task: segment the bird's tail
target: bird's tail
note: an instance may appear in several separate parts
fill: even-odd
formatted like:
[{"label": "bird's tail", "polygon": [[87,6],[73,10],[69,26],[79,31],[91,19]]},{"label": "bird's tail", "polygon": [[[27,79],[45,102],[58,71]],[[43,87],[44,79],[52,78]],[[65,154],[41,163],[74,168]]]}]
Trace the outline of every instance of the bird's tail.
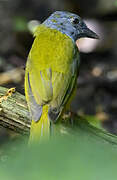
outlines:
[{"label": "bird's tail", "polygon": [[30,132],[29,144],[31,144],[35,142],[40,142],[42,140],[47,140],[50,136],[50,121],[48,117],[48,107],[46,104],[44,107],[43,105],[43,110],[40,120],[36,122],[33,120],[32,120]]}]

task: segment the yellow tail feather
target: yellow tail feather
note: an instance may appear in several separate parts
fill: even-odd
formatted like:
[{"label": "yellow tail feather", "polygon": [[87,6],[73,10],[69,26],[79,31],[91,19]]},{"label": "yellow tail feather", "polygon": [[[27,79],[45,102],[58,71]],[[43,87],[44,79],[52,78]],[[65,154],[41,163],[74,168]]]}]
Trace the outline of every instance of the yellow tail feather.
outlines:
[{"label": "yellow tail feather", "polygon": [[36,122],[33,120],[32,120],[30,132],[29,144],[31,144],[35,142],[41,142],[39,141],[44,139],[47,140],[50,136],[50,120],[48,118],[48,105],[44,105],[46,106],[43,106],[43,110],[42,115],[39,121],[37,122]]}]

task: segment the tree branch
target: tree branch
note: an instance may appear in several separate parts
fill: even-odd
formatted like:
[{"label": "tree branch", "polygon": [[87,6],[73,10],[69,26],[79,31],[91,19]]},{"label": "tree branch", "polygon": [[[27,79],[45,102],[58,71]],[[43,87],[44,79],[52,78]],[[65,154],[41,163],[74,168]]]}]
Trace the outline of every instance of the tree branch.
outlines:
[{"label": "tree branch", "polygon": [[[2,101],[0,105],[0,125],[4,127],[8,128],[16,132],[23,134],[27,134],[29,133],[30,125],[30,117],[27,106],[24,96],[17,92],[16,92],[12,94],[12,96],[7,98],[7,99]],[[8,90],[8,89],[1,87],[0,88],[0,95],[1,97],[5,95]]]},{"label": "tree branch", "polygon": [[[30,116],[28,110],[25,98],[24,96],[17,92],[14,92],[11,97],[9,97],[5,100],[2,101],[0,105],[0,125],[4,127],[8,128],[18,133],[23,134],[29,134],[31,119],[30,121]],[[72,136],[84,135],[84,134],[91,137],[92,139],[96,139],[97,138],[99,140],[104,141],[117,145],[117,136],[113,135],[95,127],[91,125],[84,119],[83,118],[76,115],[75,115],[72,120],[67,118],[63,121],[59,123],[54,125],[54,127],[58,132],[58,133],[63,135],[64,133],[65,135],[69,134]],[[6,93],[9,90],[0,86],[0,96],[3,97]]]}]

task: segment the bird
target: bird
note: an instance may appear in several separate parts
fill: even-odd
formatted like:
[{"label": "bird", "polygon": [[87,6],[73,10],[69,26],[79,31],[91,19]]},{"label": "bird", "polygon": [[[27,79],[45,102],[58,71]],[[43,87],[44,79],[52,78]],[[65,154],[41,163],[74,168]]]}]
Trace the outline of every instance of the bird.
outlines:
[{"label": "bird", "polygon": [[31,117],[31,124],[29,142],[39,142],[44,139],[48,139],[51,135],[51,128],[53,124],[56,124],[65,112],[69,109],[71,100],[76,88],[76,83],[78,76],[80,62],[79,51],[76,45],[76,40],[80,38],[84,38],[86,37],[95,39],[99,39],[98,35],[87,27],[86,23],[83,21],[81,17],[76,14],[70,12],[64,11],[55,11],[41,24],[37,27],[34,33],[34,41],[28,56],[26,64],[25,77],[25,93],[28,106]]}]

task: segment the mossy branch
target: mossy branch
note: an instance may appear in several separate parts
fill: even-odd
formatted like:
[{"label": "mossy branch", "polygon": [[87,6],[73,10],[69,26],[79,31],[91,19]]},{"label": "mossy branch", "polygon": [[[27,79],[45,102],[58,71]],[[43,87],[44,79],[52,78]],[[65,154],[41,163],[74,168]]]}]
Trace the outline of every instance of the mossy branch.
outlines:
[{"label": "mossy branch", "polygon": [[[16,132],[23,134],[27,134],[29,133],[30,125],[30,117],[27,106],[25,98],[26,97],[17,92],[14,92],[11,97],[9,97],[5,100],[2,101],[0,105],[0,125],[4,127],[8,128]],[[9,90],[0,86],[0,97],[3,97],[6,93]]]},{"label": "mossy branch", "polygon": [[[18,133],[23,134],[29,134],[31,119],[30,121],[30,116],[28,110],[25,98],[26,97],[17,92],[14,92],[11,97],[9,97],[5,100],[2,101],[0,105],[0,125],[4,127],[8,128]],[[76,115],[71,119],[67,119],[61,122],[56,125],[54,125],[54,128],[58,130],[55,132],[57,132],[62,135],[65,135],[70,134],[71,136],[78,135],[76,136],[86,135],[92,137],[92,140],[98,138],[99,141],[99,139],[102,141],[111,143],[117,145],[117,136],[115,136],[102,130],[95,127],[91,125],[84,119],[83,118]],[[0,86],[0,97],[3,97],[6,93],[9,90]]]}]

